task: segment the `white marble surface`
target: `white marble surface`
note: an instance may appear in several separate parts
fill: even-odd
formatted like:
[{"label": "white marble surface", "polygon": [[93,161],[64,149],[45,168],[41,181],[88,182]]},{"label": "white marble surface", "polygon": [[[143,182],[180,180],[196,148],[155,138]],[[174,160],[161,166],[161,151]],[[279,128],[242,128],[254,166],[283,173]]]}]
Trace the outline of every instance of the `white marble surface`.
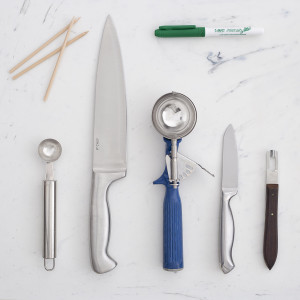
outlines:
[{"label": "white marble surface", "polygon": [[[0,299],[151,299],[300,299],[300,197],[298,193],[300,156],[299,79],[300,75],[299,52],[300,3],[296,0],[243,1],[239,0],[175,0],[158,1],[144,0],[115,1],[101,0],[0,0],[0,80]],[[110,13],[117,28],[122,51],[126,80],[128,107],[128,173],[126,178],[112,185],[110,191],[112,222],[110,253],[118,262],[118,267],[106,275],[97,275],[91,270],[89,258],[89,211],[91,183],[93,98],[98,50],[104,22]],[[151,111],[154,103],[162,95],[173,90],[184,93],[194,101],[198,111],[198,122],[193,132],[182,141],[181,152],[206,166],[218,175],[214,179],[199,170],[181,185],[181,196],[183,201],[185,269],[177,274],[162,271],[162,209],[164,186],[152,186],[152,181],[161,175],[164,165],[164,143],[151,124]],[[218,264],[218,227],[222,136],[229,122],[236,128],[240,167],[239,197],[231,201],[237,229],[233,253],[236,267],[229,275],[223,275]],[[54,167],[58,185],[58,249],[57,266],[54,272],[45,272],[42,259],[43,219],[42,180],[44,173],[44,167],[36,151],[41,139],[54,137],[63,145],[63,155]],[[67,49],[47,104],[42,101],[56,58],[52,58],[17,81],[13,81],[7,71],[27,54],[68,23],[73,15],[82,17],[72,31],[72,36],[89,29],[88,35]],[[279,255],[271,272],[265,266],[262,253],[265,205],[265,152],[273,147],[279,151],[280,184],[279,215]],[[153,31],[157,26],[167,24],[194,24],[208,26],[252,25],[265,28],[265,35],[255,37],[160,39],[154,37]],[[48,48],[52,50],[62,43],[62,37]],[[38,57],[48,53],[47,48]]]}]

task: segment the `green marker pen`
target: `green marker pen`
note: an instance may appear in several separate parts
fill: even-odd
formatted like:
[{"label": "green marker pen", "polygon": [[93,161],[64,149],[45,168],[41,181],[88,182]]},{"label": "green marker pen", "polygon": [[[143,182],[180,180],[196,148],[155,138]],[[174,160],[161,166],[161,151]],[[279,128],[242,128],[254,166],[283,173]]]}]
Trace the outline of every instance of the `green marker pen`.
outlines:
[{"label": "green marker pen", "polygon": [[218,27],[214,28],[202,27],[197,27],[194,25],[179,25],[171,26],[173,25],[168,25],[164,26],[159,26],[159,29],[155,30],[155,36],[167,38],[168,37],[197,37],[220,36],[238,36],[253,35],[264,34],[264,28],[248,27]]}]

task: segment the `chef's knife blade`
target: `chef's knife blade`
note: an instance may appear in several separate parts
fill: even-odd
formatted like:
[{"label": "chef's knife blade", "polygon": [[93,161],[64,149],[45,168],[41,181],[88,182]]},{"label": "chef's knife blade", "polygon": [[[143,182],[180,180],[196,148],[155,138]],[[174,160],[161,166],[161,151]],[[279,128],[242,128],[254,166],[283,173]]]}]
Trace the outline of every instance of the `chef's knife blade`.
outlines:
[{"label": "chef's knife blade", "polygon": [[125,87],[120,49],[116,31],[110,17],[108,17],[104,28],[99,55],[96,87],[94,125],[94,143],[93,170],[96,172],[115,172],[126,171],[126,108]]},{"label": "chef's knife blade", "polygon": [[220,239],[221,243],[220,248],[220,254],[221,266],[222,270],[225,274],[231,271],[235,267],[234,263],[232,259],[232,250],[234,238],[234,222],[232,212],[229,203],[233,196],[237,195],[238,189],[238,158],[237,149],[234,130],[231,124],[227,128],[224,135],[223,146],[223,158],[222,181],[222,190],[221,213],[221,235]]},{"label": "chef's knife blade", "polygon": [[96,85],[95,103],[93,153],[93,188],[91,208],[91,254],[92,264],[94,271],[101,274],[112,270],[117,264],[109,255],[107,251],[109,241],[110,229],[110,217],[107,196],[107,191],[110,184],[116,180],[126,176],[126,106],[125,87],[122,64],[121,53],[116,31],[110,16],[108,16],[103,31],[99,55]]}]

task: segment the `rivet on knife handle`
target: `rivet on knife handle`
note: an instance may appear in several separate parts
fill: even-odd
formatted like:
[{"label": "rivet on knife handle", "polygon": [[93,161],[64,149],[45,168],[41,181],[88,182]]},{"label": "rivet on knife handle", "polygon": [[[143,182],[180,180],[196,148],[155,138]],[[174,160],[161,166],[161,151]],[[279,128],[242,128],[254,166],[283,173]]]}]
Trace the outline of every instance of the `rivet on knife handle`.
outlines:
[{"label": "rivet on knife handle", "polygon": [[[278,192],[279,188],[278,181],[278,154],[276,150],[272,150],[267,152],[267,170],[266,193],[266,206],[265,221],[264,244],[264,257],[267,267],[271,270],[275,263],[277,257],[278,249]],[[273,163],[273,166],[270,164]]]}]

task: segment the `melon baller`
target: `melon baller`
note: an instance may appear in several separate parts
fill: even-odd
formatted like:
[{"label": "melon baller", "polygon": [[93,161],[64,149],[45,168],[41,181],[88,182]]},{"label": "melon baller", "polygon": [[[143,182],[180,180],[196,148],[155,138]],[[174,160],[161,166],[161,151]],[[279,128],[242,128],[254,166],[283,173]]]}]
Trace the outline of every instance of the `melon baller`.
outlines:
[{"label": "melon baller", "polygon": [[152,115],[152,120],[156,129],[164,138],[166,145],[166,166],[164,172],[161,177],[154,182],[154,184],[162,184],[166,186],[166,194],[164,200],[163,211],[163,269],[170,271],[177,271],[183,269],[183,253],[182,230],[182,212],[180,196],[178,189],[180,181],[188,177],[194,171],[196,166],[200,166],[204,170],[213,176],[213,175],[200,165],[184,156],[177,151],[182,138],[189,134],[193,129],[196,124],[197,118],[197,111],[192,101],[183,94],[173,92],[165,95],[158,99],[153,108]]},{"label": "melon baller", "polygon": [[54,178],[53,162],[59,159],[60,155],[61,157],[62,149],[61,144],[57,141],[53,139],[45,139],[39,144],[38,149],[38,153],[41,158],[46,164],[46,180],[44,180],[44,251],[43,255],[44,259],[44,266],[47,271],[51,271],[55,268],[56,248],[56,181]]}]

